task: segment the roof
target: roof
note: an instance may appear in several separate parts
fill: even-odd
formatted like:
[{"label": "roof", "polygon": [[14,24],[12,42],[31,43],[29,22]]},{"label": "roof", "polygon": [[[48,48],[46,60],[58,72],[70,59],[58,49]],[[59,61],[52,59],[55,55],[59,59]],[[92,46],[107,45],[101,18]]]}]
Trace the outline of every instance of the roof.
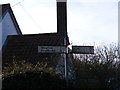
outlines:
[{"label": "roof", "polygon": [[10,5],[11,4],[2,4],[1,6],[0,4],[0,8],[1,14],[0,12],[0,17],[4,14],[7,9],[9,9]]},{"label": "roof", "polygon": [[[0,20],[2,16],[2,20],[3,19],[7,11],[8,12],[9,12],[11,18],[16,29],[18,34],[22,34],[21,30],[20,29],[16,19],[12,10],[10,4],[4,4],[0,5]],[[1,10],[1,8],[2,8],[2,9]]]},{"label": "roof", "polygon": [[[8,36],[7,44],[4,50],[3,51],[3,62],[8,61],[14,60],[13,59],[14,56],[17,57],[17,60],[21,59],[24,60],[38,60],[45,56],[45,57],[49,55],[47,54],[48,55],[44,54],[39,54],[38,51],[38,46],[61,46],[59,45],[63,46],[64,44],[64,38],[59,35],[57,34],[59,33],[47,33],[43,34],[37,34],[21,35],[12,35]],[[69,41],[67,37],[67,42],[69,45]]]}]

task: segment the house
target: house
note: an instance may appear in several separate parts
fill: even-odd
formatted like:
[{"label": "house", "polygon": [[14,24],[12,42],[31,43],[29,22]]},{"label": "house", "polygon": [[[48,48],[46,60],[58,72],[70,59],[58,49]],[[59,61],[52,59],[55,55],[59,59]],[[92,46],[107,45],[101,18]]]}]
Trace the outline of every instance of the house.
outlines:
[{"label": "house", "polygon": [[[49,33],[35,34],[30,34],[22,35],[22,34],[19,28],[18,27],[18,32],[14,33],[11,33],[11,35],[8,35],[7,38],[7,42],[4,49],[2,53],[2,62],[3,64],[7,62],[7,63],[13,61],[14,59],[17,60],[24,60],[29,61],[35,63],[33,62],[42,61],[47,61],[49,65],[53,66],[53,62],[54,64],[55,62],[54,66],[55,64],[58,69],[59,66],[63,66],[63,68],[60,67],[63,71],[64,74],[64,70],[65,66],[64,67],[65,61],[64,62],[65,55],[61,55],[49,53],[38,53],[38,46],[66,46],[70,44],[69,42],[69,38],[67,32],[67,13],[66,2],[58,2],[59,0],[57,2],[57,32],[53,33]],[[7,10],[6,8],[4,12],[8,12],[8,8]]]},{"label": "house", "polygon": [[2,33],[0,33],[2,37],[0,39],[1,43],[0,41],[1,48],[0,46],[0,51],[2,47],[6,44],[7,40],[7,36],[10,35],[22,35],[22,33],[17,22],[12,10],[10,6],[10,4],[2,4],[4,5],[0,5],[0,7],[3,9],[0,9],[1,10],[0,13],[1,11],[0,16],[0,27],[1,25],[0,29],[1,27],[0,32]]},{"label": "house", "polygon": [[[10,33],[14,35],[9,35],[7,38],[7,43],[5,49],[4,47],[3,56],[3,62],[5,61],[9,61],[13,60],[14,55],[17,59],[28,60],[36,60],[40,59],[40,54],[38,52],[38,46],[56,46],[60,45],[58,46],[68,45],[69,43],[69,39],[67,33],[67,17],[66,6],[66,2],[57,2],[57,32],[53,33],[36,34],[29,34],[23,35],[20,33],[19,33],[15,35],[15,33]],[[7,10],[4,12],[8,12],[8,9],[4,9]],[[5,5],[8,6],[10,5]],[[44,56],[43,54],[42,56]]]}]

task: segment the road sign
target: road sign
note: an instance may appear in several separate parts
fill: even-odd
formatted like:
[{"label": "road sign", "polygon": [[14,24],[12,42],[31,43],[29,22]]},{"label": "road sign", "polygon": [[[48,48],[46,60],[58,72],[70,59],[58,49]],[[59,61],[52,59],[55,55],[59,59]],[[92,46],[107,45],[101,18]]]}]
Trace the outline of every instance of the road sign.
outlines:
[{"label": "road sign", "polygon": [[67,48],[64,46],[38,46],[38,52],[41,53],[66,53],[67,52]]},{"label": "road sign", "polygon": [[72,46],[72,53],[79,54],[94,54],[94,47],[92,46]]}]

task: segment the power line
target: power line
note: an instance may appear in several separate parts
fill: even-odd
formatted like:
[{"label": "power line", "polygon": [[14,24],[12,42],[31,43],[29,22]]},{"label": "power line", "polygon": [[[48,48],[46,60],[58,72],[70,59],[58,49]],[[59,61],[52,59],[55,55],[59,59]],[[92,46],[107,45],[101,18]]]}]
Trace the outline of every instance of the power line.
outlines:
[{"label": "power line", "polygon": [[28,12],[20,2],[19,4],[29,17],[40,30],[43,31],[39,25],[38,24]]},{"label": "power line", "polygon": [[23,2],[25,0],[23,0],[18,2],[11,7],[13,7]]},{"label": "power line", "polygon": [[34,19],[28,12],[25,8],[21,3],[21,2],[25,1],[23,0],[19,2],[12,6],[13,7],[17,5],[20,5],[21,7],[28,16],[39,29],[40,30],[44,32],[38,24]]}]

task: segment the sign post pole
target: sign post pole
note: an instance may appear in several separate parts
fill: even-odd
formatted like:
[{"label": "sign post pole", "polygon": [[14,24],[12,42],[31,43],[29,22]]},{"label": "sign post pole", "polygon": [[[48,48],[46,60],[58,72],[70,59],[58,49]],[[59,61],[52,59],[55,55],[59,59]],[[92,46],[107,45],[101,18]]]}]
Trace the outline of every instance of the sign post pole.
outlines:
[{"label": "sign post pole", "polygon": [[66,45],[62,46],[38,46],[38,53],[55,53],[64,54],[65,56],[65,64],[64,62],[65,68],[65,72],[66,86],[68,86],[68,73],[69,75],[68,70],[68,63],[69,59],[68,61],[69,57],[69,53],[82,54],[94,54],[94,47],[92,46],[72,46],[71,52],[69,49],[71,49]]},{"label": "sign post pole", "polygon": [[68,47],[66,47],[65,60],[65,74],[66,82],[66,86],[68,86],[68,55],[69,51],[68,53]]}]

